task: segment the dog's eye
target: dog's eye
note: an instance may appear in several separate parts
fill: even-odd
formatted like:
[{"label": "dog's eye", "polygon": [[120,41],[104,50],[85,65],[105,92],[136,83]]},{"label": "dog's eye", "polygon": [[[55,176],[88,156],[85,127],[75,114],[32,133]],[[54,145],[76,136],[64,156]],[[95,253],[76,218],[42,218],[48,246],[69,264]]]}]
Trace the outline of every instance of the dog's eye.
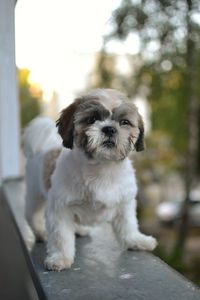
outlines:
[{"label": "dog's eye", "polygon": [[126,119],[122,119],[121,121],[120,119],[120,123],[119,121],[120,126],[127,125],[131,125],[131,123]]},{"label": "dog's eye", "polygon": [[87,119],[87,124],[94,124],[96,120],[96,116],[92,116],[88,118]]}]

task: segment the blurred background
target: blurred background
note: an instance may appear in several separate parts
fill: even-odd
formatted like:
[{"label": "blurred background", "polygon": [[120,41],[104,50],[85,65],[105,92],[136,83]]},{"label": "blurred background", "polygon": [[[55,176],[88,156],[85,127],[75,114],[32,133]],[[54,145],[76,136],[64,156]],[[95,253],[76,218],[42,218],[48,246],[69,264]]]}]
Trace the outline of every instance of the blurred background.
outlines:
[{"label": "blurred background", "polygon": [[127,94],[131,100],[135,102],[144,118],[146,131],[146,151],[133,156],[133,163],[137,171],[139,188],[138,199],[138,213],[142,230],[157,237],[160,244],[154,252],[173,267],[197,284],[200,284],[200,149],[200,7],[199,0],[149,0],[108,0],[104,1],[92,0],[18,0],[15,8],[16,50],[16,59],[18,71],[19,94],[21,113],[21,123],[22,129],[33,118],[39,114],[47,115],[55,119],[58,117],[60,110],[70,104],[77,95],[91,88],[102,87],[119,89]]}]

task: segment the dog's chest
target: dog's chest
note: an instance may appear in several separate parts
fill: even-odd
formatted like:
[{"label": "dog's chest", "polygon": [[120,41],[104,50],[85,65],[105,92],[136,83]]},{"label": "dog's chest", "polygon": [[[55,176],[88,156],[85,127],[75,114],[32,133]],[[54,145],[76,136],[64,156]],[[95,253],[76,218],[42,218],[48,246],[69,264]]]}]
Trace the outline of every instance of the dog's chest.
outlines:
[{"label": "dog's chest", "polygon": [[96,170],[92,171],[85,172],[83,177],[84,193],[84,198],[89,200],[87,201],[94,203],[98,206],[108,207],[109,208],[115,206],[117,202],[118,203],[120,202],[122,195],[122,188],[120,180],[120,177],[116,173],[109,171]]},{"label": "dog's chest", "polygon": [[102,222],[107,221],[111,221],[116,212],[119,201],[120,203],[121,197],[120,186],[119,182],[116,182],[116,177],[114,181],[109,177],[102,174],[95,173],[89,172],[91,173],[84,173],[85,177],[82,177],[82,196],[78,199],[72,203],[74,212],[76,216],[77,222],[84,224],[89,224]]},{"label": "dog's chest", "polygon": [[81,165],[81,163],[70,173],[68,173],[66,194],[68,206],[73,210],[76,220],[83,224],[90,224],[113,220],[122,202],[130,200],[130,197],[134,198],[136,190],[135,185],[134,174],[130,163],[127,160],[119,164],[115,164],[93,165]]},{"label": "dog's chest", "polygon": [[94,198],[90,197],[85,197],[84,199],[73,204],[72,209],[74,213],[75,217],[75,221],[84,225],[89,225],[96,224],[107,221],[111,221],[115,212],[115,208],[113,207],[108,207],[104,204],[98,201],[94,201]]}]

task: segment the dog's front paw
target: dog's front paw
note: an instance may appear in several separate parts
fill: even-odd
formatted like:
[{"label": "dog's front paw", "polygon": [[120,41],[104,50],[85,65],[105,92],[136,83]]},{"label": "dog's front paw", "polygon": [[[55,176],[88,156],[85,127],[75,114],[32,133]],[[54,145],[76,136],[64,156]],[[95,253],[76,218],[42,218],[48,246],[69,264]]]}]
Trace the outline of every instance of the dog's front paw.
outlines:
[{"label": "dog's front paw", "polygon": [[60,254],[58,255],[54,255],[50,256],[50,255],[46,257],[44,264],[46,269],[50,271],[60,271],[71,267],[74,261],[74,259],[65,257],[64,255]]},{"label": "dog's front paw", "polygon": [[141,250],[150,251],[154,250],[157,245],[157,240],[151,236],[147,236],[143,234],[140,233],[140,234],[135,235],[134,238],[127,242],[127,248],[131,250]]}]

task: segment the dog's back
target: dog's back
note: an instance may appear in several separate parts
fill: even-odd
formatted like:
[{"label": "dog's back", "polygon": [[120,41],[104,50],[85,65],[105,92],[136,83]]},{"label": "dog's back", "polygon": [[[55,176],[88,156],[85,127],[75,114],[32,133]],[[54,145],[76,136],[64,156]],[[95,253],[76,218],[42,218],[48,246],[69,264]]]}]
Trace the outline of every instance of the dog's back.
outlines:
[{"label": "dog's back", "polygon": [[30,198],[30,194],[29,190],[31,190],[31,194],[36,198],[44,196],[43,176],[45,175],[44,168],[44,164],[49,156],[49,153],[56,151],[60,151],[62,143],[60,136],[58,135],[56,126],[54,121],[46,117],[38,117],[32,120],[25,130],[23,137],[24,152],[26,159],[26,183],[29,196]]},{"label": "dog's back", "polygon": [[56,126],[54,121],[46,117],[38,117],[31,121],[30,123],[25,130],[23,137],[24,151],[25,155],[27,159],[33,158],[36,155],[47,151],[50,150],[61,147],[62,142],[60,137],[57,132]]}]

